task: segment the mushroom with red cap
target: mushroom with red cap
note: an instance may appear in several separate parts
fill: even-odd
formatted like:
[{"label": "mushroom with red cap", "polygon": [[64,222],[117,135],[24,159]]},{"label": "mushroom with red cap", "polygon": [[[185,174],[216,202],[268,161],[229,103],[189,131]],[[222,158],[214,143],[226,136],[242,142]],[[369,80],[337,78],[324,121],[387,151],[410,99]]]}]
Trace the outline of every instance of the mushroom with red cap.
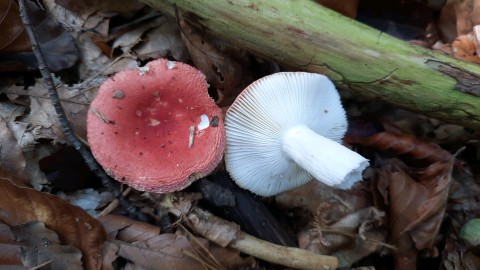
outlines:
[{"label": "mushroom with red cap", "polygon": [[208,95],[208,88],[204,74],[187,64],[160,59],[151,62],[139,69],[119,72],[102,84],[96,97],[90,105],[87,120],[88,139],[93,155],[109,175],[122,182],[139,190],[163,193],[183,189],[197,179],[207,175],[214,170],[222,158],[225,142],[225,132],[221,110]]},{"label": "mushroom with red cap", "polygon": [[281,72],[261,78],[247,87],[237,98],[227,112],[225,121],[227,137],[225,157],[226,168],[238,185],[259,195],[270,196],[302,185],[314,178],[330,186],[346,189],[351,187],[355,182],[362,179],[362,172],[368,165],[368,161],[357,153],[343,146],[341,142],[347,128],[346,114],[341,104],[339,95],[331,81],[323,75],[303,72]]}]

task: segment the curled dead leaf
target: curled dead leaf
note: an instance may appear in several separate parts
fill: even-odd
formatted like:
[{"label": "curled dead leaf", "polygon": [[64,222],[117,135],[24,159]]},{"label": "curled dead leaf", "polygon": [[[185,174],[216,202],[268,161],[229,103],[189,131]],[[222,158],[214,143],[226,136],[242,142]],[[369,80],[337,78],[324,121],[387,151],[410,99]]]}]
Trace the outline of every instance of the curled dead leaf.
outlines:
[{"label": "curled dead leaf", "polygon": [[398,249],[395,255],[397,269],[416,269],[416,259],[418,251],[434,248],[436,238],[443,220],[445,213],[451,180],[451,174],[453,163],[453,159],[448,161],[438,162],[434,163],[422,170],[412,170],[398,160],[393,160],[385,170],[381,170],[379,174],[379,182],[387,181],[383,185],[388,186],[388,201],[390,225],[390,234],[394,243]]},{"label": "curled dead leaf", "polygon": [[405,155],[412,159],[425,161],[429,163],[441,161],[449,161],[453,155],[436,144],[418,139],[410,135],[397,132],[383,131],[372,135],[368,134],[349,132],[345,138],[345,142],[352,144],[356,144],[371,147],[385,151],[389,151],[399,155]]},{"label": "curled dead leaf", "polygon": [[382,246],[386,246],[385,242],[387,234],[386,230],[380,227],[384,222],[384,213],[373,207],[367,207],[351,213],[343,217],[332,224],[325,224],[319,212],[315,216],[308,229],[303,230],[299,234],[299,246],[306,249],[322,254],[331,254],[335,252],[335,256],[339,258],[339,267],[347,267],[358,260],[379,250]]},{"label": "curled dead leaf", "polygon": [[209,42],[197,31],[185,21],[181,20],[179,23],[181,30],[181,37],[185,44],[196,67],[204,73],[208,82],[217,89],[218,95],[217,103],[221,108],[232,104],[236,97],[243,89],[249,78],[244,67],[232,57],[225,53],[219,50]]},{"label": "curled dead leaf", "polygon": [[15,1],[11,0],[0,0],[0,27],[2,30],[2,37],[0,40],[0,52],[20,52],[31,51],[31,47],[29,39],[26,33],[19,15],[19,9],[18,5]]},{"label": "curled dead leaf", "polygon": [[104,249],[104,268],[109,269],[113,260],[119,257],[129,260],[128,267],[135,267],[145,269],[170,269],[189,270],[204,269],[210,267],[214,267],[210,269],[238,269],[242,267],[254,265],[254,261],[252,257],[242,258],[238,252],[228,248],[223,248],[211,245],[205,239],[196,237],[190,234],[185,235],[179,232],[175,233],[165,233],[161,234],[159,227],[146,223],[133,220],[123,216],[109,215],[99,218],[108,233],[109,239]]},{"label": "curled dead leaf", "polygon": [[56,232],[65,244],[70,244],[76,246],[82,251],[84,264],[87,269],[99,269],[101,264],[101,252],[103,243],[105,239],[105,233],[101,224],[79,207],[72,205],[53,195],[36,191],[32,189],[19,187],[9,181],[4,179],[0,179],[0,190],[2,190],[2,196],[0,196],[0,219],[10,226],[14,226],[32,221],[40,221],[45,223],[46,227]]},{"label": "curled dead leaf", "polygon": [[82,254],[77,247],[70,245],[62,245],[57,234],[53,231],[45,227],[44,223],[37,221],[32,221],[27,223],[15,226],[12,229],[16,240],[24,244],[22,248],[22,257],[23,265],[28,267],[31,269],[43,265],[48,265],[50,269],[65,269],[80,270],[84,269],[81,262]]},{"label": "curled dead leaf", "polygon": [[474,63],[480,64],[480,57],[477,55],[475,43],[475,39],[472,33],[471,33],[459,36],[453,41],[451,45],[452,47],[452,52],[454,57],[460,59]]},{"label": "curled dead leaf", "polygon": [[15,240],[14,235],[10,227],[6,224],[0,223],[0,244],[2,252],[0,252],[0,267],[4,265],[14,266],[13,265],[20,267],[22,264],[23,266],[22,260],[20,255],[22,247],[26,244],[22,243]]},{"label": "curled dead leaf", "polygon": [[23,111],[23,108],[13,105],[4,103],[0,103],[0,178],[5,179],[10,179],[20,186],[28,186],[29,184],[28,178],[25,170],[26,164],[26,159],[13,133],[8,126],[8,122],[14,120],[16,114]]},{"label": "curled dead leaf", "polygon": [[[63,69],[71,67],[78,59],[78,51],[72,38],[69,33],[46,12],[35,3],[31,1],[25,1],[25,9],[31,22],[32,27],[38,39],[38,44],[44,55],[46,64],[51,71],[59,71]],[[0,29],[4,29],[0,43],[0,51],[7,54],[0,54],[0,71],[11,71],[35,69],[38,65],[37,61],[31,49],[30,41],[26,33],[21,19],[19,13],[19,6],[14,0],[0,0]]]}]

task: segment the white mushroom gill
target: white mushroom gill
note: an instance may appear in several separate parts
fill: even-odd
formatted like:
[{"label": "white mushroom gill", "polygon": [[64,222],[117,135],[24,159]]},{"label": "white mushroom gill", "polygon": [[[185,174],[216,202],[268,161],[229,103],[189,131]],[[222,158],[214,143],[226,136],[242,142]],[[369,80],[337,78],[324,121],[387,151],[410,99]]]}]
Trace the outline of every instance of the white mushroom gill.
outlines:
[{"label": "white mushroom gill", "polygon": [[264,77],[251,84],[239,95],[227,112],[225,120],[227,137],[225,160],[227,170],[238,185],[261,196],[271,196],[304,184],[314,178],[328,185],[340,188],[350,188],[353,183],[362,179],[361,173],[368,165],[368,160],[340,144],[347,129],[346,113],[340,101],[340,97],[333,84],[327,77],[319,74],[300,72],[283,72]]}]

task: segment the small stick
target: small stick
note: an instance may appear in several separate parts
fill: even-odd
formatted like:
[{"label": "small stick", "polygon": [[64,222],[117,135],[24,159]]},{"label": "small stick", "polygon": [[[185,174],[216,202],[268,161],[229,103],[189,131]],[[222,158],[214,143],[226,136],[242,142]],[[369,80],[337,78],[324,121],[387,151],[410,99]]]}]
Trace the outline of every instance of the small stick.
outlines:
[{"label": "small stick", "polygon": [[192,148],[194,143],[195,131],[195,126],[190,126],[189,129],[189,141],[188,148]]},{"label": "small stick", "polygon": [[[97,217],[105,216],[106,215],[111,213],[115,208],[119,206],[119,201],[118,199],[114,199],[99,213]],[[121,194],[125,197],[131,192],[132,188],[130,187],[129,187]]]},{"label": "small stick", "polygon": [[[72,126],[68,121],[65,113],[60,101],[60,98],[57,91],[51,74],[48,69],[36,37],[33,31],[30,20],[25,9],[25,0],[19,0],[19,11],[26,31],[29,37],[33,50],[38,62],[38,67],[48,89],[49,95],[58,118],[63,130],[64,134],[67,139],[82,156],[88,166],[101,180],[105,186],[112,186],[109,178],[96,162],[93,156],[79,140],[74,134]],[[116,193],[120,193],[118,190]]]},{"label": "small stick", "polygon": [[114,124],[114,121],[109,119],[108,117],[103,114],[99,112],[97,108],[92,108],[91,110],[93,114],[97,117],[103,122],[109,124]]},{"label": "small stick", "polygon": [[193,209],[185,216],[188,221],[187,224],[190,228],[209,240],[223,247],[229,246],[242,252],[273,263],[282,265],[293,268],[304,269],[314,269],[333,270],[337,268],[338,264],[338,260],[336,257],[319,254],[303,249],[283,246],[271,243],[252,236],[240,230],[238,225],[215,216],[197,207]]}]

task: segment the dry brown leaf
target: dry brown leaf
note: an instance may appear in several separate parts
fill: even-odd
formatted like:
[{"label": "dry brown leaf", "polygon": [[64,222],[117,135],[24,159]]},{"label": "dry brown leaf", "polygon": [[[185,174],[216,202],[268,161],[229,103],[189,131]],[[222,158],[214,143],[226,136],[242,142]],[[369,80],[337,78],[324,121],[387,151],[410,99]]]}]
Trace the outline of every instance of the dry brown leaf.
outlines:
[{"label": "dry brown leaf", "polygon": [[[25,1],[25,9],[31,22],[33,30],[36,34],[39,46],[42,50],[47,66],[51,71],[59,71],[63,69],[71,67],[78,59],[78,51],[71,36],[54,20],[43,10],[38,7],[33,1]],[[0,18],[4,19],[0,23],[2,29],[4,28],[8,30],[6,36],[2,36],[0,43],[0,51],[11,53],[8,55],[0,55],[0,62],[6,61],[11,64],[12,68],[16,68],[23,65],[25,70],[37,68],[37,61],[31,49],[31,45],[19,15],[18,4],[12,0],[0,0]],[[1,65],[1,71],[11,71],[8,65]],[[12,54],[12,52],[22,52],[18,54]],[[6,8],[6,10],[1,10],[2,8]]]},{"label": "dry brown leaf", "polygon": [[[101,194],[96,190],[92,188],[88,188],[84,189],[76,190],[73,192],[65,193],[60,191],[56,195],[64,200],[69,202],[74,205],[81,207],[85,211],[93,216],[98,216],[98,209],[107,204],[106,200],[110,201],[113,199],[110,192],[106,191],[102,192]],[[77,168],[68,168],[75,171],[73,172],[79,174],[86,178],[87,177],[81,174]],[[83,167],[82,170],[89,170]],[[61,163],[61,165],[66,165]],[[80,162],[84,160],[78,161]]]},{"label": "dry brown leaf", "polygon": [[10,131],[9,123],[14,121],[17,116],[23,112],[23,108],[19,106],[14,105],[4,102],[0,102],[0,178],[5,179],[10,179],[20,186],[28,186],[29,182],[27,174],[25,170],[26,164],[26,160],[21,148],[17,142],[17,140],[11,130]]},{"label": "dry brown leaf", "polygon": [[[77,32],[83,29],[89,29],[98,28],[99,25],[106,21],[108,22],[109,18],[119,14],[123,16],[128,17],[144,7],[145,5],[139,1],[118,1],[112,0],[104,1],[84,0],[86,1],[64,0],[48,0],[46,4],[52,12],[58,18],[64,18],[67,24],[71,24],[67,18],[74,18],[77,22],[75,26]],[[63,9],[59,7],[59,6],[63,7]],[[63,21],[62,19],[58,21]]]},{"label": "dry brown leaf", "polygon": [[448,44],[452,41],[457,37],[456,16],[456,1],[446,2],[442,9],[439,17],[437,22],[439,31],[442,37],[442,41]]},{"label": "dry brown leaf", "polygon": [[445,270],[456,270],[460,269],[465,270],[475,270],[480,269],[480,258],[474,248],[473,250],[458,242],[458,240],[451,237],[449,237],[446,242],[445,247],[443,251],[443,259],[442,264]]},{"label": "dry brown leaf", "polygon": [[[0,102],[0,119],[7,121],[7,126],[0,129],[3,134],[0,138],[0,168],[3,173],[7,173],[11,176],[2,175],[3,179],[9,179],[19,186],[32,186],[39,190],[49,182],[39,167],[39,160],[57,150],[58,145],[48,144],[35,144],[35,139],[29,129],[29,124],[21,121],[24,117],[25,107],[15,105],[9,102]],[[7,152],[2,150],[3,147],[10,150]],[[6,89],[1,93],[8,93],[8,89]],[[12,135],[15,141],[13,141],[8,132]]]},{"label": "dry brown leaf", "polygon": [[450,188],[450,192],[448,210],[450,215],[461,224],[464,224],[467,220],[478,217],[480,216],[480,199],[478,195],[480,192],[480,184],[476,178],[477,176],[471,172],[470,168],[466,167],[454,167],[454,180]]},{"label": "dry brown leaf", "polygon": [[142,40],[142,43],[135,47],[133,51],[140,60],[155,59],[169,55],[170,55],[177,61],[185,62],[188,58],[188,52],[185,45],[180,36],[178,28],[177,26],[169,21],[166,21],[161,25],[148,32]]},{"label": "dry brown leaf", "polygon": [[146,33],[152,29],[160,26],[166,22],[166,17],[157,17],[151,21],[143,24],[134,28],[119,36],[113,42],[111,47],[111,51],[108,55],[112,55],[114,50],[119,49],[123,52],[126,53],[130,52],[132,48],[141,42],[145,33]]},{"label": "dry brown leaf", "polygon": [[442,10],[438,21],[438,27],[443,37],[445,42],[449,43],[455,39],[456,37],[470,33],[475,25],[480,24],[480,1],[476,0],[463,0],[461,1],[447,1]]},{"label": "dry brown leaf", "polygon": [[354,212],[345,216],[331,224],[326,224],[322,218],[321,212],[326,208],[321,208],[311,223],[308,230],[304,230],[299,233],[299,247],[322,254],[334,254],[339,260],[339,267],[348,267],[356,261],[379,250],[382,246],[381,244],[385,242],[387,234],[386,230],[379,228],[383,223],[384,213],[373,207],[367,207]]},{"label": "dry brown leaf", "polygon": [[[137,62],[133,57],[127,56],[120,56],[119,58],[113,59],[103,53],[103,52],[93,41],[94,33],[90,32],[83,32],[78,38],[78,46],[83,53],[81,56],[81,60],[79,68],[80,77],[89,80],[93,80],[101,75],[106,76],[122,70],[137,68],[139,66]],[[101,81],[105,80],[105,78],[100,77]]]},{"label": "dry brown leaf", "polygon": [[15,1],[11,0],[0,0],[0,29],[2,29],[2,37],[0,40],[0,52],[20,52],[31,51],[31,47],[29,39],[24,29],[23,24],[20,18],[18,5]]},{"label": "dry brown leaf", "polygon": [[464,0],[460,1],[453,1],[456,3],[455,7],[456,15],[456,19],[457,35],[460,36],[468,33],[472,31],[474,26],[480,23],[480,1],[476,0]]},{"label": "dry brown leaf", "polygon": [[104,1],[86,0],[82,1],[68,0],[55,0],[56,3],[76,13],[82,14],[83,17],[88,17],[95,13],[106,14],[121,14],[127,16],[139,10],[145,6],[143,3],[135,1],[122,1],[110,0]]},{"label": "dry brown leaf", "polygon": [[[43,80],[37,80],[35,85],[26,90],[19,86],[14,86],[3,91],[13,100],[20,96],[27,96],[30,102],[30,113],[19,122],[26,124],[25,135],[29,140],[24,139],[22,145],[23,146],[36,144],[38,139],[47,139],[51,140],[55,143],[65,143],[66,139],[54,108],[52,104],[48,93],[48,89]],[[62,105],[68,118],[76,133],[81,137],[86,138],[86,116],[90,102],[93,98],[94,94],[89,88],[90,85],[78,85],[68,86],[58,84],[57,90],[62,101]]]},{"label": "dry brown leaf", "polygon": [[358,4],[359,0],[348,0],[344,1],[330,0],[317,0],[315,1],[322,5],[338,12],[346,16],[353,18],[355,18],[357,13]]},{"label": "dry brown leaf", "polygon": [[14,226],[32,221],[40,221],[45,223],[46,227],[56,232],[65,244],[70,244],[77,247],[82,251],[84,264],[87,269],[99,269],[101,262],[101,255],[102,245],[105,239],[105,233],[101,224],[95,219],[89,215],[80,208],[72,205],[53,195],[39,192],[32,189],[18,187],[8,180],[0,179],[0,190],[2,190],[2,196],[0,196],[0,220],[11,226]]},{"label": "dry brown leaf", "polygon": [[434,248],[435,240],[444,216],[451,180],[452,161],[437,162],[432,164],[422,171],[413,171],[408,169],[404,164],[395,159],[389,166],[390,170],[381,170],[379,183],[387,181],[381,185],[388,186],[388,195],[390,226],[390,233],[393,242],[399,250],[395,253],[396,269],[416,269],[416,257],[418,251]]},{"label": "dry brown leaf", "polygon": [[160,228],[147,223],[134,220],[128,218],[124,216],[110,214],[105,216],[99,217],[99,221],[102,222],[109,240],[118,239],[118,240],[130,242],[145,241],[151,238],[160,234]]},{"label": "dry brown leaf", "polygon": [[205,74],[207,80],[211,85],[217,89],[218,95],[217,104],[222,107],[231,105],[237,96],[243,89],[248,78],[245,70],[240,63],[225,53],[222,52],[210,43],[199,33],[191,26],[187,24],[183,19],[179,23],[181,30],[181,37],[185,44],[196,67]]},{"label": "dry brown leaf", "polygon": [[446,161],[451,159],[453,155],[436,144],[420,140],[410,135],[395,133],[387,131],[382,132],[369,136],[363,138],[362,134],[349,133],[344,142],[351,144],[356,144],[371,147],[382,150],[392,152],[399,155],[405,155],[413,159],[426,161],[430,163],[440,161]]},{"label": "dry brown leaf", "polygon": [[460,59],[474,63],[480,64],[480,57],[477,55],[476,50],[474,37],[472,33],[467,34],[463,35],[457,37],[451,44],[453,56],[456,58]]},{"label": "dry brown leaf", "polygon": [[45,227],[44,223],[37,221],[32,221],[27,223],[11,227],[16,240],[24,244],[21,254],[23,265],[28,267],[31,269],[44,264],[48,265],[48,268],[54,270],[61,270],[65,269],[80,270],[84,269],[81,262],[82,254],[79,249],[71,245],[62,245],[57,234],[53,231]]},{"label": "dry brown leaf", "polygon": [[[18,266],[20,270],[23,265],[21,257],[21,249],[26,244],[18,242],[14,239],[14,236],[10,226],[6,225],[7,224],[0,223],[0,267],[2,270],[4,266],[14,266],[12,265]],[[25,266],[24,269],[28,269]]]},{"label": "dry brown leaf", "polygon": [[[168,233],[160,234],[160,229],[156,226],[141,222],[129,219],[123,216],[108,215],[99,218],[103,224],[109,236],[109,240],[104,253],[106,257],[105,261],[112,261],[112,253],[116,250],[116,255],[121,257],[130,261],[129,267],[145,269],[187,269],[191,270],[200,269],[205,269],[204,264],[216,264],[209,256],[212,255],[221,263],[221,267],[228,269],[237,269],[243,265],[249,265],[253,262],[249,259],[241,258],[238,252],[227,248],[221,248],[214,246],[210,246],[206,240],[201,238],[192,238],[178,233],[176,234]],[[205,254],[204,248],[207,248],[211,254]],[[108,264],[107,268],[112,266]]]},{"label": "dry brown leaf", "polygon": [[361,188],[366,182],[361,182],[354,188],[350,190],[343,190],[330,187],[318,181],[313,180],[306,184],[297,188],[280,194],[276,196],[276,200],[280,207],[287,209],[298,207],[308,210],[312,214],[316,214],[320,206],[324,211],[324,218],[330,222],[334,222],[347,215],[359,209],[371,206],[369,199]]}]

